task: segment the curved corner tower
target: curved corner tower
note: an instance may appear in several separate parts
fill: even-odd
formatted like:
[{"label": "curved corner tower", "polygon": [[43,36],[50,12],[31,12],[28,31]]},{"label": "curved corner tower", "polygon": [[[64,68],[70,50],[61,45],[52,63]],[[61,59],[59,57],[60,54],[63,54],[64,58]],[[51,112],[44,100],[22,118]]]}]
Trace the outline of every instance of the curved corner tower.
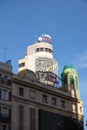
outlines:
[{"label": "curved corner tower", "polygon": [[63,71],[61,75],[62,81],[62,85],[66,85],[72,87],[74,90],[75,88],[76,93],[76,97],[79,99],[80,99],[80,95],[79,86],[78,76],[78,72],[77,71],[73,65],[66,65],[65,67],[64,65]]},{"label": "curved corner tower", "polygon": [[[51,42],[51,38],[50,36],[46,34],[42,34],[42,36],[37,39],[39,40],[35,43],[27,47],[27,52],[25,58],[19,60],[19,72],[25,69],[27,69],[31,70],[36,73],[37,73],[37,76],[40,77],[41,81],[45,82],[43,81],[45,80],[46,82],[46,78],[48,82],[48,79],[52,81],[50,82],[54,81],[55,75],[54,77],[54,73],[56,75],[58,75],[58,65],[57,61],[53,58],[53,47]],[[52,75],[50,76],[48,76],[48,73],[49,71],[50,73],[49,75]],[[45,74],[45,78],[44,76]]]}]

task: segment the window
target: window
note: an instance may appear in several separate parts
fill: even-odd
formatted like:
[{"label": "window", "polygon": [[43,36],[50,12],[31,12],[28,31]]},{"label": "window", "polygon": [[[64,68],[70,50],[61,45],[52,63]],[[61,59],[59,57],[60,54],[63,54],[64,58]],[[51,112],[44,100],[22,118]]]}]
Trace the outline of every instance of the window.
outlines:
[{"label": "window", "polygon": [[52,100],[52,105],[56,105],[56,98],[53,97]]},{"label": "window", "polygon": [[49,52],[49,49],[47,48],[45,48],[46,52]]},{"label": "window", "polygon": [[4,100],[8,100],[8,91],[4,89],[2,91],[2,99]]},{"label": "window", "polygon": [[7,117],[8,116],[8,112],[6,107],[3,107],[2,109],[2,113],[4,117]]},{"label": "window", "polygon": [[67,76],[68,75],[64,75],[62,79],[63,85],[68,84],[67,81],[68,81]]},{"label": "window", "polygon": [[19,68],[24,67],[25,66],[25,62],[19,64]]},{"label": "window", "polygon": [[8,78],[6,74],[4,77],[4,83],[7,84],[8,80]]},{"label": "window", "polygon": [[37,47],[36,52],[39,52],[39,48],[38,49]]},{"label": "window", "polygon": [[42,97],[42,101],[46,103],[47,103],[47,95],[43,94]]},{"label": "window", "polygon": [[19,96],[24,96],[24,88],[19,87]]},{"label": "window", "polygon": [[61,108],[65,108],[65,101],[63,100],[61,100]]},{"label": "window", "polygon": [[52,51],[53,50],[49,49],[49,52],[52,53]]},{"label": "window", "polygon": [[80,111],[82,114],[82,107],[80,105]]},{"label": "window", "polygon": [[70,85],[73,85],[74,87],[74,79],[73,75],[70,75]]},{"label": "window", "polygon": [[40,51],[44,51],[44,48],[40,48]]},{"label": "window", "polygon": [[30,130],[35,130],[35,109],[34,108],[30,108]]},{"label": "window", "polygon": [[36,92],[32,90],[30,90],[30,98],[32,99],[36,99]]}]

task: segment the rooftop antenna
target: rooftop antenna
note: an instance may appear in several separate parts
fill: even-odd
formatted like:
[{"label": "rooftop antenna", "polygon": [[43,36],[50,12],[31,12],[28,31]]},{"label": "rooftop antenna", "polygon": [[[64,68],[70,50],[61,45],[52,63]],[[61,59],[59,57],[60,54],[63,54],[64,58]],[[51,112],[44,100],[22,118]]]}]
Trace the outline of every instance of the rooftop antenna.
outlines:
[{"label": "rooftop antenna", "polygon": [[4,48],[4,63],[6,60],[6,52],[8,48]]}]

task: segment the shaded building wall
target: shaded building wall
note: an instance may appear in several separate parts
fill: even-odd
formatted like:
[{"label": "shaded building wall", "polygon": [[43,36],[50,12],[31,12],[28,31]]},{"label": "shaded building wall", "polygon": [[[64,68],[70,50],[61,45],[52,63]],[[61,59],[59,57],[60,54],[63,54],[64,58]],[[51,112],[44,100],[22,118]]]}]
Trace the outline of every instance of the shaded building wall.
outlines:
[{"label": "shaded building wall", "polygon": [[50,112],[42,110],[39,110],[39,130],[83,130],[84,129],[83,126],[83,122],[81,121],[76,120],[78,119],[72,119],[71,117],[67,117],[62,115]]}]

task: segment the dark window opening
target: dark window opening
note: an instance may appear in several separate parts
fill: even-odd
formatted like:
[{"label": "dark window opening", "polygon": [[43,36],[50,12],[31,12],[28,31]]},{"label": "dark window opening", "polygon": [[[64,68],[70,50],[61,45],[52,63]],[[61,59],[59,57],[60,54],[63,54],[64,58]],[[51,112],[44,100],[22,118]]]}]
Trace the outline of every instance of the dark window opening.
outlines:
[{"label": "dark window opening", "polygon": [[52,98],[52,105],[56,105],[56,98]]},{"label": "dark window opening", "polygon": [[19,88],[19,96],[24,96],[24,89],[20,87]]},{"label": "dark window opening", "polygon": [[61,108],[65,108],[65,101],[63,100],[61,100]]},{"label": "dark window opening", "polygon": [[70,85],[73,85],[74,87],[74,79],[73,75],[70,75]]},{"label": "dark window opening", "polygon": [[42,101],[46,103],[47,103],[47,95],[43,94],[42,97]]},{"label": "dark window opening", "polygon": [[24,67],[25,66],[25,62],[19,64],[19,68]]}]

